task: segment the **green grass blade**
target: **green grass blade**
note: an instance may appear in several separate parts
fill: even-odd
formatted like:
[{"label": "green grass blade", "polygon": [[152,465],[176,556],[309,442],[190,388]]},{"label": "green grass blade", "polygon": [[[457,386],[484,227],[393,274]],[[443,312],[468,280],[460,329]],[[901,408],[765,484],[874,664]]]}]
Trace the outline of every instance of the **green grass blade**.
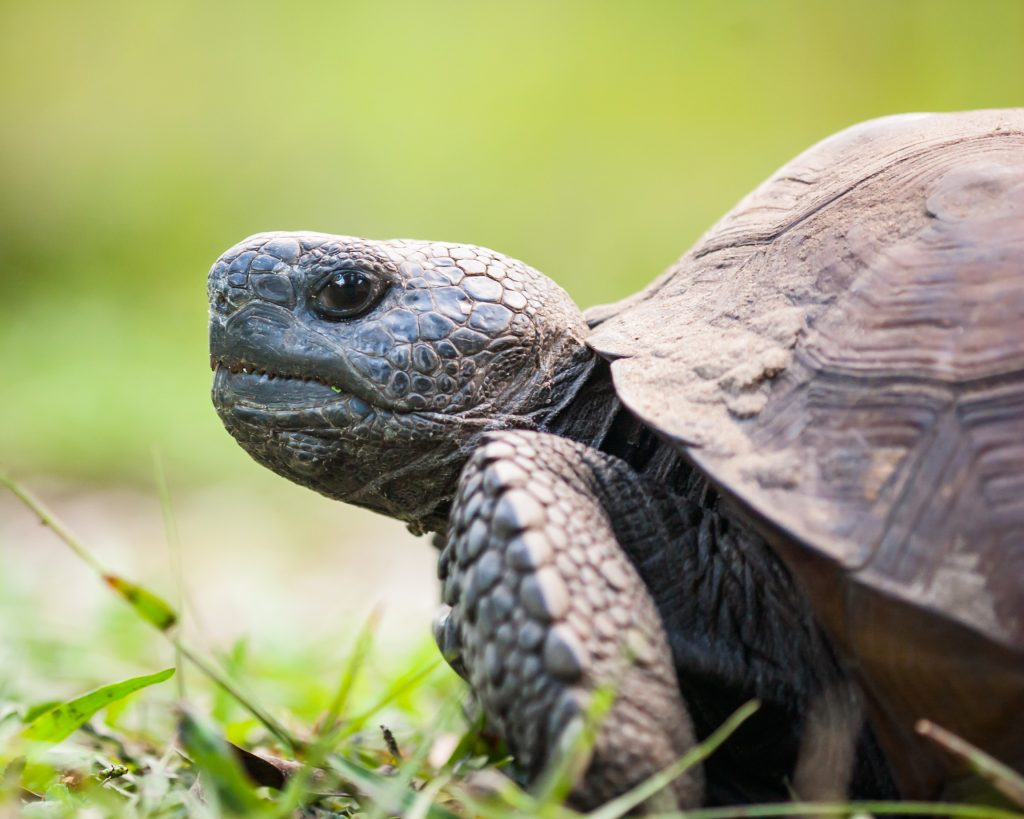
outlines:
[{"label": "green grass blade", "polygon": [[217,685],[249,712],[286,746],[295,751],[302,749],[304,744],[252,698],[241,690],[232,680],[180,639],[173,639],[172,642],[181,655],[195,666],[208,678]]},{"label": "green grass blade", "polygon": [[[445,725],[449,724],[460,710],[457,702],[450,702],[441,708],[430,727],[425,730],[410,755],[403,759],[396,743],[393,752],[399,760],[397,768],[388,779],[393,792],[398,796],[408,793],[416,794],[413,784],[415,778],[423,773],[423,766],[435,737]],[[368,819],[383,819],[385,814],[379,805],[368,813]],[[426,815],[430,815],[429,808]]]},{"label": "green grass blade", "polygon": [[[159,447],[154,446],[152,453],[153,457],[155,478],[163,517],[166,541],[176,593],[175,607],[181,618],[185,613],[185,603],[183,569],[181,559],[181,543],[171,502],[169,489]],[[176,678],[178,699],[184,701],[186,697],[185,682],[185,673],[179,673]],[[175,646],[175,664],[179,671],[183,665],[181,651]]]},{"label": "green grass blade", "polygon": [[207,792],[215,798],[220,808],[226,813],[237,816],[249,816],[263,812],[266,804],[258,796],[238,760],[219,734],[186,709],[181,709],[179,728],[182,743],[203,779]]},{"label": "green grass blade", "polygon": [[583,714],[569,723],[559,742],[559,747],[535,787],[531,789],[541,809],[550,808],[563,803],[568,796],[574,784],[581,778],[589,763],[593,746],[597,739],[601,724],[615,702],[616,691],[610,686],[603,686],[595,690]]},{"label": "green grass blade", "polygon": [[62,704],[62,701],[58,699],[49,700],[32,705],[25,710],[22,716],[22,722],[27,725],[33,722],[40,716]]},{"label": "green grass blade", "polygon": [[443,659],[438,659],[425,666],[401,676],[389,684],[383,695],[370,706],[359,713],[347,719],[341,729],[343,735],[348,735],[359,731],[371,717],[394,700],[404,695],[415,688],[444,663]]},{"label": "green grass blade", "polygon": [[139,585],[112,574],[103,574],[103,581],[125,600],[129,603],[139,616],[162,632],[170,630],[178,621],[178,615],[166,601]]},{"label": "green grass blade", "polygon": [[370,613],[357,635],[354,646],[345,665],[334,697],[329,706],[326,717],[321,723],[317,739],[329,742],[337,731],[339,717],[343,714],[348,704],[349,696],[357,678],[371,652],[373,642],[380,620],[380,611],[375,608]]},{"label": "green grass blade", "polygon": [[29,509],[35,514],[42,524],[48,527],[84,562],[88,565],[145,620],[164,633],[174,626],[178,618],[172,607],[156,595],[135,583],[123,579],[106,571],[100,562],[92,553],[44,504],[25,488],[4,473],[0,471],[0,484],[4,485]]},{"label": "green grass blade", "polygon": [[451,779],[449,775],[439,775],[426,784],[422,790],[417,793],[411,807],[406,813],[404,819],[430,819],[432,810],[435,816],[440,809],[433,802]]},{"label": "green grass blade", "polygon": [[151,686],[167,680],[176,672],[171,668],[154,674],[137,677],[117,683],[104,686],[82,696],[61,704],[37,717],[23,732],[24,737],[34,741],[54,743],[62,741],[81,726],[101,709],[143,688]]}]

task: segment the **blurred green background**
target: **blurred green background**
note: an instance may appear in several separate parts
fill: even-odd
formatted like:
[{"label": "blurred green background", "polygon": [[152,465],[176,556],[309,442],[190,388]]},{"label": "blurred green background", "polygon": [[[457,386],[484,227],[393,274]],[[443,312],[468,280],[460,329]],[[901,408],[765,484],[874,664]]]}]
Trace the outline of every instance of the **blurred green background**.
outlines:
[{"label": "blurred green background", "polygon": [[221,428],[208,402],[204,277],[219,252],[248,233],[270,229],[308,229],[365,235],[448,239],[487,245],[520,257],[556,278],[584,305],[617,298],[643,285],[774,168],[821,137],[859,120],[899,111],[1024,105],[1024,4],[1020,0],[804,2],[540,2],[199,2],[4,2],[0,30],[0,357],[0,460],[21,476],[112,483],[153,480],[149,450],[159,445],[174,486],[263,480]]}]

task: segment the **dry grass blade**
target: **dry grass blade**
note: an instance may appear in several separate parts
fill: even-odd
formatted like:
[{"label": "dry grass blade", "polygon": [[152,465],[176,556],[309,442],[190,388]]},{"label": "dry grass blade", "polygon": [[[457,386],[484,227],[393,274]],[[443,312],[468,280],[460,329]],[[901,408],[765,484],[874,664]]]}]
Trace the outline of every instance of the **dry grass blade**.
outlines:
[{"label": "dry grass blade", "polygon": [[318,792],[325,790],[329,785],[327,772],[318,768],[312,768],[302,763],[284,759],[267,754],[257,754],[240,747],[228,741],[226,744],[241,764],[246,773],[256,784],[282,791],[291,780],[300,775],[308,777],[305,785]]},{"label": "dry grass blade", "polygon": [[39,499],[0,469],[0,484],[4,485],[28,508],[35,514],[41,523],[49,528],[84,562],[101,576],[106,574],[102,565],[94,555],[63,525],[61,521],[49,512]]},{"label": "dry grass blade", "polygon": [[971,769],[1005,796],[1024,809],[1024,777],[1009,767],[970,743],[945,729],[927,720],[920,720],[915,727],[918,733],[932,740],[954,755],[967,762]]}]

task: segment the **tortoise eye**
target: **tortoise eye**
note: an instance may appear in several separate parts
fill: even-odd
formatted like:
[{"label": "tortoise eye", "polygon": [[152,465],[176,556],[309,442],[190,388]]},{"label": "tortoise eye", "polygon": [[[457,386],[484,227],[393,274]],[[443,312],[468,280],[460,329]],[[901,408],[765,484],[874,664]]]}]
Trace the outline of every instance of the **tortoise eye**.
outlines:
[{"label": "tortoise eye", "polygon": [[381,281],[358,270],[347,269],[335,272],[313,293],[312,307],[325,318],[338,319],[355,316],[371,308],[383,293],[384,287]]}]

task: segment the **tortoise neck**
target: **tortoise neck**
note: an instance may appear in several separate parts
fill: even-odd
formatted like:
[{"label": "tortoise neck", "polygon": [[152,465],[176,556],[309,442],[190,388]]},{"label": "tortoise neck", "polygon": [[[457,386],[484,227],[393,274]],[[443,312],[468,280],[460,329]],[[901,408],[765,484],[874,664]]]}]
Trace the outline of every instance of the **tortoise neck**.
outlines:
[{"label": "tortoise neck", "polygon": [[610,401],[619,406],[613,392],[596,403],[590,395],[610,387],[606,363],[575,337],[566,336],[562,343],[548,349],[540,364],[524,384],[518,384],[495,401],[503,410],[491,417],[469,416],[463,427],[464,433],[454,437],[445,452],[454,468],[449,479],[428,475],[426,497],[430,497],[428,513],[407,522],[407,527],[415,535],[435,533],[434,544],[440,548],[447,534],[449,515],[462,467],[479,445],[482,436],[496,430],[519,429],[552,433],[589,443],[594,437],[586,432],[596,419],[608,413],[603,407]]},{"label": "tortoise neck", "polygon": [[540,426],[541,431],[549,432],[596,449],[602,449],[619,415],[627,411],[622,406],[615,392],[611,377],[609,362],[592,353],[587,371],[577,380],[568,397]]},{"label": "tortoise neck", "polygon": [[[673,486],[685,486],[691,479],[695,471],[687,460],[623,405],[616,392],[611,373],[610,362],[595,355],[591,369],[572,394],[572,399],[566,403],[541,426],[541,430],[562,436],[615,457],[629,465],[641,478],[653,480]],[[708,487],[705,492],[715,493]]]}]

